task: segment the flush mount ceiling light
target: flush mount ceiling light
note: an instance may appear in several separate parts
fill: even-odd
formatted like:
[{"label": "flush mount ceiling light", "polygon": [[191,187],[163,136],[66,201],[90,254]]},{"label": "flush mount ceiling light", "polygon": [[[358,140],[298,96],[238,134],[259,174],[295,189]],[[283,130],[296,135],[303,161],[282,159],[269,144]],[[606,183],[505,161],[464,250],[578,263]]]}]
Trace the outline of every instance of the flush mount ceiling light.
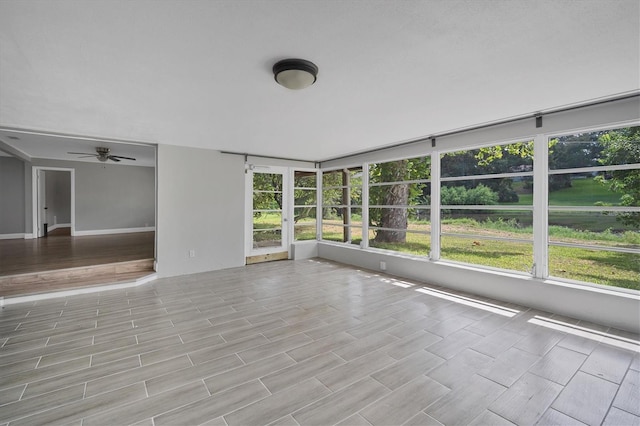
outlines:
[{"label": "flush mount ceiling light", "polygon": [[315,83],[318,71],[318,67],[316,65],[309,61],[301,59],[285,59],[274,64],[273,69],[274,77],[276,81],[279,84],[289,89],[296,90],[305,88]]}]

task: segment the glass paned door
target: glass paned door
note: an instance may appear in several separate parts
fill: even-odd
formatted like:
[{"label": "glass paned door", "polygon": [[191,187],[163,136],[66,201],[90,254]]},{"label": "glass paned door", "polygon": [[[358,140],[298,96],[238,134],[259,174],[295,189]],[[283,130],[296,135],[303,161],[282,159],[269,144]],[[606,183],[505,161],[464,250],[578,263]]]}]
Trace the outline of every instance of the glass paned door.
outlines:
[{"label": "glass paned door", "polygon": [[252,200],[251,223],[251,254],[261,254],[287,251],[286,183],[284,171],[267,169],[263,171],[251,171],[252,177]]}]

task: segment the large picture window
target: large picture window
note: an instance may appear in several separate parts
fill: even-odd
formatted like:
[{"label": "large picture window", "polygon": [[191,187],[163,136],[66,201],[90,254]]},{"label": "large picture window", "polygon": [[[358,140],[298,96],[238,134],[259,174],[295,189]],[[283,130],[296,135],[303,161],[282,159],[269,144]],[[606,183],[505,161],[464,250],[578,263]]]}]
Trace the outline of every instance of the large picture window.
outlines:
[{"label": "large picture window", "polygon": [[430,186],[431,160],[430,156],[406,159],[382,163],[369,164],[369,246],[371,247],[410,253],[424,256],[428,256],[430,251],[430,235],[431,231],[430,220]]},{"label": "large picture window", "polygon": [[640,126],[619,129],[567,135],[549,139],[549,220],[549,275],[557,277],[640,290]]},{"label": "large picture window", "polygon": [[364,249],[383,250],[421,257],[519,273],[537,278],[603,285],[640,291],[640,126],[553,135],[543,132],[511,141],[441,151],[437,150],[397,160],[369,162],[357,167],[322,171],[322,240],[355,244]]},{"label": "large picture window", "polygon": [[446,153],[441,155],[440,202],[441,227],[440,232],[440,255],[442,259],[525,272],[531,272],[533,264],[533,140]]}]

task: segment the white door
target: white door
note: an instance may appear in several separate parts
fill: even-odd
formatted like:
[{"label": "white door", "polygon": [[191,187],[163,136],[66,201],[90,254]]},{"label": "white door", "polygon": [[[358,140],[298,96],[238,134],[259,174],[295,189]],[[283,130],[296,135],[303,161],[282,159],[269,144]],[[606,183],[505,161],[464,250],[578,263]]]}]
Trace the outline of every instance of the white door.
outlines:
[{"label": "white door", "polygon": [[253,263],[257,261],[284,259],[288,258],[289,237],[288,196],[288,178],[287,169],[281,168],[256,166],[247,171],[247,187],[250,198],[248,196],[247,223],[248,234],[247,249],[247,263]]}]

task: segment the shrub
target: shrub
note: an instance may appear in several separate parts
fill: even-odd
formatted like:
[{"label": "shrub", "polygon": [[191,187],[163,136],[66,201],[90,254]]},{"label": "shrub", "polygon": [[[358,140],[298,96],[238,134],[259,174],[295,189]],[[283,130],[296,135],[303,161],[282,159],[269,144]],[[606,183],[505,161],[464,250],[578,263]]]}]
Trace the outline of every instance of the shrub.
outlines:
[{"label": "shrub", "polygon": [[479,184],[478,186],[472,189],[466,189],[464,186],[450,187],[445,186],[441,188],[441,204],[446,205],[493,205],[498,203],[499,195],[483,184]]}]

